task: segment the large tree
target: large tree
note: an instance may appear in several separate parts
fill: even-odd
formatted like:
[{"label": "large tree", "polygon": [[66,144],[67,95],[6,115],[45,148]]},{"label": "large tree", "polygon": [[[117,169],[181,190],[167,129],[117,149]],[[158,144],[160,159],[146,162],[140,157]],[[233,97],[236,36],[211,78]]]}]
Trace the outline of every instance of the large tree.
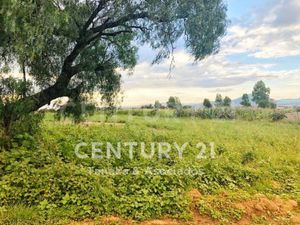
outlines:
[{"label": "large tree", "polygon": [[205,98],[203,102],[203,106],[206,108],[212,108],[212,105],[209,99]]},{"label": "large tree", "polygon": [[232,102],[231,98],[230,98],[227,96],[226,96],[223,101],[223,106],[228,107],[232,106],[231,105],[231,101]]},{"label": "large tree", "polygon": [[223,99],[221,94],[217,94],[215,100],[215,105],[216,107],[220,107],[223,106]]},{"label": "large tree", "polygon": [[252,100],[259,106],[257,107],[266,108],[270,106],[270,88],[266,87],[265,83],[262,81],[258,81],[255,85],[252,92]]},{"label": "large tree", "polygon": [[242,101],[240,103],[242,106],[249,107],[251,106],[251,102],[250,101],[249,96],[247,93],[243,94],[242,99]]},{"label": "large tree", "polygon": [[[25,0],[19,1],[8,0],[0,2],[0,54],[1,84],[0,93],[1,97],[0,112],[3,126],[9,126],[10,122],[20,119],[20,107],[23,113],[31,113],[56,98],[64,96],[76,99],[83,93],[92,93],[99,90],[104,99],[110,103],[120,88],[120,78],[119,69],[133,69],[136,63],[138,45],[147,44],[157,51],[157,55],[153,62],[158,63],[163,59],[169,57],[174,49],[175,42],[180,38],[184,39],[186,47],[196,60],[201,60],[206,56],[217,52],[219,45],[219,39],[224,34],[226,26],[226,7],[222,0],[112,0]],[[8,87],[5,75],[13,68],[19,68],[23,76],[16,82],[24,82],[17,98],[12,101],[10,97],[12,86]]]},{"label": "large tree", "polygon": [[180,99],[178,97],[170,96],[167,103],[166,104],[168,108],[173,109],[181,109],[182,107],[182,105]]}]

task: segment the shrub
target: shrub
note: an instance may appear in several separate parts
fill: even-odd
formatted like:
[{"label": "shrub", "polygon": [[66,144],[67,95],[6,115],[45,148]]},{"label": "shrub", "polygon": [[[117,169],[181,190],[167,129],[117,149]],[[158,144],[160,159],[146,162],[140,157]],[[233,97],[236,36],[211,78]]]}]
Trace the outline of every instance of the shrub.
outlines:
[{"label": "shrub", "polygon": [[229,108],[225,108],[217,107],[218,108],[206,109],[201,109],[196,111],[196,117],[199,117],[203,119],[235,119],[236,117],[235,112],[233,109]]},{"label": "shrub", "polygon": [[269,109],[256,108],[252,108],[248,107],[249,108],[238,108],[235,110],[238,119],[251,121],[258,120],[269,120],[273,111]]},{"label": "shrub", "polygon": [[43,117],[43,113],[29,113],[28,110],[32,105],[34,103],[30,100],[24,101],[19,101],[24,95],[33,94],[28,91],[33,85],[29,82],[24,82],[23,80],[12,78],[13,77],[3,78],[1,76],[0,81],[0,143],[0,148],[4,148],[8,150],[12,147],[13,141],[14,143],[17,139],[18,143],[23,136],[32,136],[38,133],[40,123]]},{"label": "shrub", "polygon": [[283,120],[283,119],[288,117],[286,116],[285,112],[279,111],[274,111],[276,112],[272,113],[271,117],[272,121],[275,121],[273,122],[278,121]]},{"label": "shrub", "polygon": [[256,154],[253,152],[247,152],[243,154],[242,157],[242,164],[244,165],[248,163],[253,162],[256,158]]}]

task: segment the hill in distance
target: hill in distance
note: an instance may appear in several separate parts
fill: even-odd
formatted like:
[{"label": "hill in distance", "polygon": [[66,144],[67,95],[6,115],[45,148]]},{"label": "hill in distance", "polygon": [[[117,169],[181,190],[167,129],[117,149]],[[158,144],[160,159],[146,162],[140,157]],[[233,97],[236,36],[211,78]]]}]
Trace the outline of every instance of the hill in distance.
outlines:
[{"label": "hill in distance", "polygon": [[[300,98],[296,99],[284,99],[274,100],[277,105],[277,106],[282,107],[300,107]],[[242,97],[240,97],[232,100],[232,106],[236,107],[241,106],[240,104],[242,100]],[[202,103],[200,104],[192,104],[190,105],[194,108],[201,108],[203,107]],[[251,99],[252,99],[252,95],[250,94],[249,93],[249,98],[251,102],[252,105],[256,105],[255,104]],[[213,100],[211,103],[214,104]]]}]

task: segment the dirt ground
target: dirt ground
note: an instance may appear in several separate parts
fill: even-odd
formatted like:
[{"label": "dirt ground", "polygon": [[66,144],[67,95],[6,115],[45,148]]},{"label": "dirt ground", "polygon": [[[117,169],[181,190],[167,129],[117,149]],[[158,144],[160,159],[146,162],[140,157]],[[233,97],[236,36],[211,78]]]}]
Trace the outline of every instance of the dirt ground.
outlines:
[{"label": "dirt ground", "polygon": [[284,120],[289,121],[299,121],[300,123],[300,112],[294,112],[292,113],[288,113],[286,114],[287,118]]},{"label": "dirt ground", "polygon": [[[247,225],[257,224],[270,225],[283,225],[287,224],[296,225],[300,225],[300,207],[296,201],[292,200],[283,199],[279,197],[275,197],[270,199],[265,196],[261,194],[257,194],[249,200],[242,202],[237,203],[235,207],[244,211],[242,219],[236,222],[231,222],[226,224]],[[189,194],[192,199],[191,211],[193,212],[193,216],[191,220],[187,221],[180,221],[172,219],[167,219],[155,220],[140,222],[125,220],[118,217],[107,217],[103,218],[98,221],[90,221],[74,222],[69,225],[220,225],[224,224],[219,221],[215,220],[204,215],[200,215],[199,211],[196,209],[195,204],[202,196],[198,191],[194,189]],[[253,221],[253,218],[263,218],[263,221]]]}]

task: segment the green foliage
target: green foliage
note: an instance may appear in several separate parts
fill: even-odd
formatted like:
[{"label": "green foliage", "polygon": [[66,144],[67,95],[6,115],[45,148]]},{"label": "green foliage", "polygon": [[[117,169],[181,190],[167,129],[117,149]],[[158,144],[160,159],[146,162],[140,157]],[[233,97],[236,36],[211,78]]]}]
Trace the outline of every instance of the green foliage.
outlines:
[{"label": "green foliage", "polygon": [[5,147],[3,148],[8,149],[14,144],[20,143],[28,138],[33,136],[41,130],[39,124],[43,117],[43,113],[29,113],[28,115],[27,109],[32,103],[31,101],[19,102],[20,99],[25,95],[30,94],[29,90],[31,85],[29,82],[25,82],[19,79],[15,79],[11,77],[7,78],[0,78],[0,129],[1,127],[0,135],[0,148]]},{"label": "green foliage", "polygon": [[245,164],[253,162],[257,157],[255,153],[251,151],[249,151],[245,153],[242,155],[242,164],[246,165]]},{"label": "green foliage", "polygon": [[[272,120],[272,115],[274,114],[274,110],[270,109],[254,108],[249,107],[245,108],[236,108],[220,107],[215,108],[201,109],[190,109],[192,108],[184,109],[184,108],[177,110],[162,110],[164,109],[158,110],[145,109],[141,110],[139,109],[125,110],[120,110],[116,111],[114,115],[117,117],[118,115],[123,116],[128,116],[124,118],[129,118],[132,116],[145,117],[149,117],[150,120],[151,117],[162,118],[187,117],[197,118],[204,119],[226,119],[230,120],[235,119],[250,121],[259,120]],[[286,114],[289,110],[277,110],[278,113]]]},{"label": "green foliage", "polygon": [[199,117],[203,119],[234,119],[236,118],[235,111],[228,108],[221,108],[217,107],[219,108],[210,109],[198,110],[196,113],[196,117]]},{"label": "green foliage", "polygon": [[232,106],[231,105],[231,99],[227,96],[226,96],[223,101],[223,106],[228,107]]},{"label": "green foliage", "polygon": [[249,107],[251,106],[251,101],[250,103],[249,95],[247,94],[243,94],[241,103],[240,103],[242,106]]},{"label": "green foliage", "polygon": [[284,119],[287,118],[286,113],[282,111],[276,111],[272,113],[271,118],[272,116],[272,121],[279,121]]},{"label": "green foliage", "polygon": [[273,110],[268,109],[256,108],[252,108],[248,107],[246,108],[236,108],[235,110],[237,117],[238,118],[244,120],[252,121],[255,120],[271,120],[271,116],[273,112]]},{"label": "green foliage", "polygon": [[148,104],[150,105],[145,105],[141,106],[141,109],[153,109],[154,108],[152,104]]},{"label": "green foliage", "polygon": [[[176,110],[152,110],[148,109],[138,110],[137,109],[131,110],[119,110],[115,113],[115,117],[119,115],[130,117],[130,116],[149,117],[173,118],[174,117],[188,117],[206,119],[226,119],[230,120],[235,119],[251,121],[258,120],[273,120],[274,111],[270,109],[250,108],[251,107],[243,108],[236,108],[220,107],[215,108],[197,109],[187,108],[189,109],[184,109],[184,108]],[[287,110],[278,110],[276,114],[286,114]]]},{"label": "green foliage", "polygon": [[95,111],[96,113],[96,108],[95,104],[87,102],[86,102],[81,98],[73,100],[72,98],[66,105],[65,105],[60,108],[56,113],[55,118],[59,121],[63,118],[68,118],[66,117],[72,118],[72,119],[75,123],[79,123],[83,121],[88,117],[94,115]]},{"label": "green foliage", "polygon": [[[99,91],[106,101],[111,102],[120,90],[120,79],[119,68],[132,70],[136,64],[138,47],[146,43],[152,48],[157,51],[157,55],[153,62],[159,62],[172,54],[177,40],[184,37],[186,47],[196,60],[201,60],[206,56],[216,53],[219,48],[220,37],[224,35],[227,24],[226,13],[226,6],[223,1],[217,0],[198,1],[194,0],[188,2],[184,0],[163,2],[159,0],[149,1],[131,1],[127,0],[118,2],[89,0],[85,1],[37,1],[25,0],[20,3],[14,0],[1,1],[0,16],[0,29],[1,33],[0,52],[0,70],[7,73],[9,69],[17,65],[31,75],[32,79],[41,90],[43,98],[35,99],[39,105],[43,105],[53,99],[59,97],[72,95],[76,92],[90,92]],[[47,87],[55,88],[56,92],[45,92]]]},{"label": "green foliage", "polygon": [[236,117],[234,109],[226,108],[216,107],[218,108],[213,108],[194,110],[190,109],[186,110],[182,109],[180,110],[176,110],[175,115],[178,117],[197,117],[203,119],[235,119]]},{"label": "green foliage", "polygon": [[179,110],[182,109],[182,105],[179,98],[178,97],[174,97],[172,96],[170,97],[169,98],[169,99],[167,103],[167,107],[170,109],[175,109]]},{"label": "green foliage", "polygon": [[157,100],[156,99],[154,106],[155,109],[159,109],[162,108],[162,104]]},{"label": "green foliage", "polygon": [[204,99],[203,104],[204,107],[207,108],[212,108],[212,105],[209,99]]},{"label": "green foliage", "polygon": [[264,82],[262,81],[258,81],[255,85],[253,89],[252,96],[253,96],[253,100],[258,106],[262,108],[266,108],[270,106],[270,88],[267,88]]},{"label": "green foliage", "polygon": [[18,207],[17,205],[10,208],[0,208],[0,223],[4,225],[16,224],[17,225],[36,225],[44,223],[45,221],[42,216],[41,216],[37,213],[38,209],[36,208],[32,208],[26,207],[19,205]]},{"label": "green foliage", "polygon": [[220,107],[223,106],[223,99],[221,94],[217,94],[216,97],[215,101],[215,105],[216,107]]},{"label": "green foliage", "polygon": [[[242,216],[245,212],[241,209],[235,206],[236,201],[235,196],[216,196],[218,197],[211,196],[207,196],[209,197],[202,198],[197,205],[198,208],[201,215],[202,214],[207,215],[216,220],[218,220],[222,222],[223,223],[231,223],[235,221],[239,221],[242,217]],[[238,197],[241,198],[243,197]]]},{"label": "green foliage", "polygon": [[181,108],[186,109],[192,109],[192,106],[190,105],[185,105]]},{"label": "green foliage", "polygon": [[269,107],[272,109],[276,109],[277,108],[277,104],[275,102],[271,101],[270,100]]},{"label": "green foliage", "polygon": [[[53,123],[53,117],[46,115],[40,139],[29,139],[16,146],[9,152],[0,152],[0,224],[9,224],[22,220],[32,224],[44,224],[48,221],[58,225],[57,220],[92,218],[103,215],[113,215],[140,220],[163,217],[167,216],[188,219],[190,201],[187,197],[187,192],[192,188],[196,188],[204,195],[198,205],[200,212],[222,221],[241,218],[242,212],[234,207],[235,197],[225,201],[216,197],[207,197],[206,193],[214,196],[222,190],[233,191],[242,190],[251,194],[258,192],[268,194],[284,195],[296,199],[300,199],[298,191],[300,182],[298,152],[294,149],[299,143],[299,128],[298,124],[282,123],[273,124],[267,121],[229,121],[195,120],[188,118],[171,118],[172,111],[158,111],[165,114],[161,118],[145,119],[140,116],[133,116],[130,121],[121,110],[119,115],[115,115],[107,121],[98,114],[87,119],[92,123],[88,126],[75,125],[70,123]],[[74,146],[81,141],[88,143],[96,141],[113,143],[133,141],[146,142],[146,151],[150,150],[149,143],[164,141],[172,143],[176,141],[180,145],[187,141],[190,143],[184,152],[183,159],[178,159],[176,152],[171,152],[171,159],[158,160],[156,155],[152,161],[141,158],[135,150],[132,161],[128,156],[128,149],[122,149],[122,159],[78,159],[74,153]],[[215,158],[198,160],[194,158],[199,154],[199,149],[194,146],[199,142],[215,142]],[[183,170],[189,168],[201,172],[191,175],[184,173],[175,175],[150,173],[148,167],[158,170]],[[125,174],[107,175],[99,173],[102,169],[109,170],[115,168],[127,169]],[[278,182],[282,188],[278,189],[272,186],[272,181]],[[91,156],[91,148],[87,147],[81,150]],[[151,115],[152,110],[145,111]],[[102,124],[93,122],[107,122]],[[21,211],[14,212],[17,208]],[[120,126],[119,121],[123,121]]]}]

